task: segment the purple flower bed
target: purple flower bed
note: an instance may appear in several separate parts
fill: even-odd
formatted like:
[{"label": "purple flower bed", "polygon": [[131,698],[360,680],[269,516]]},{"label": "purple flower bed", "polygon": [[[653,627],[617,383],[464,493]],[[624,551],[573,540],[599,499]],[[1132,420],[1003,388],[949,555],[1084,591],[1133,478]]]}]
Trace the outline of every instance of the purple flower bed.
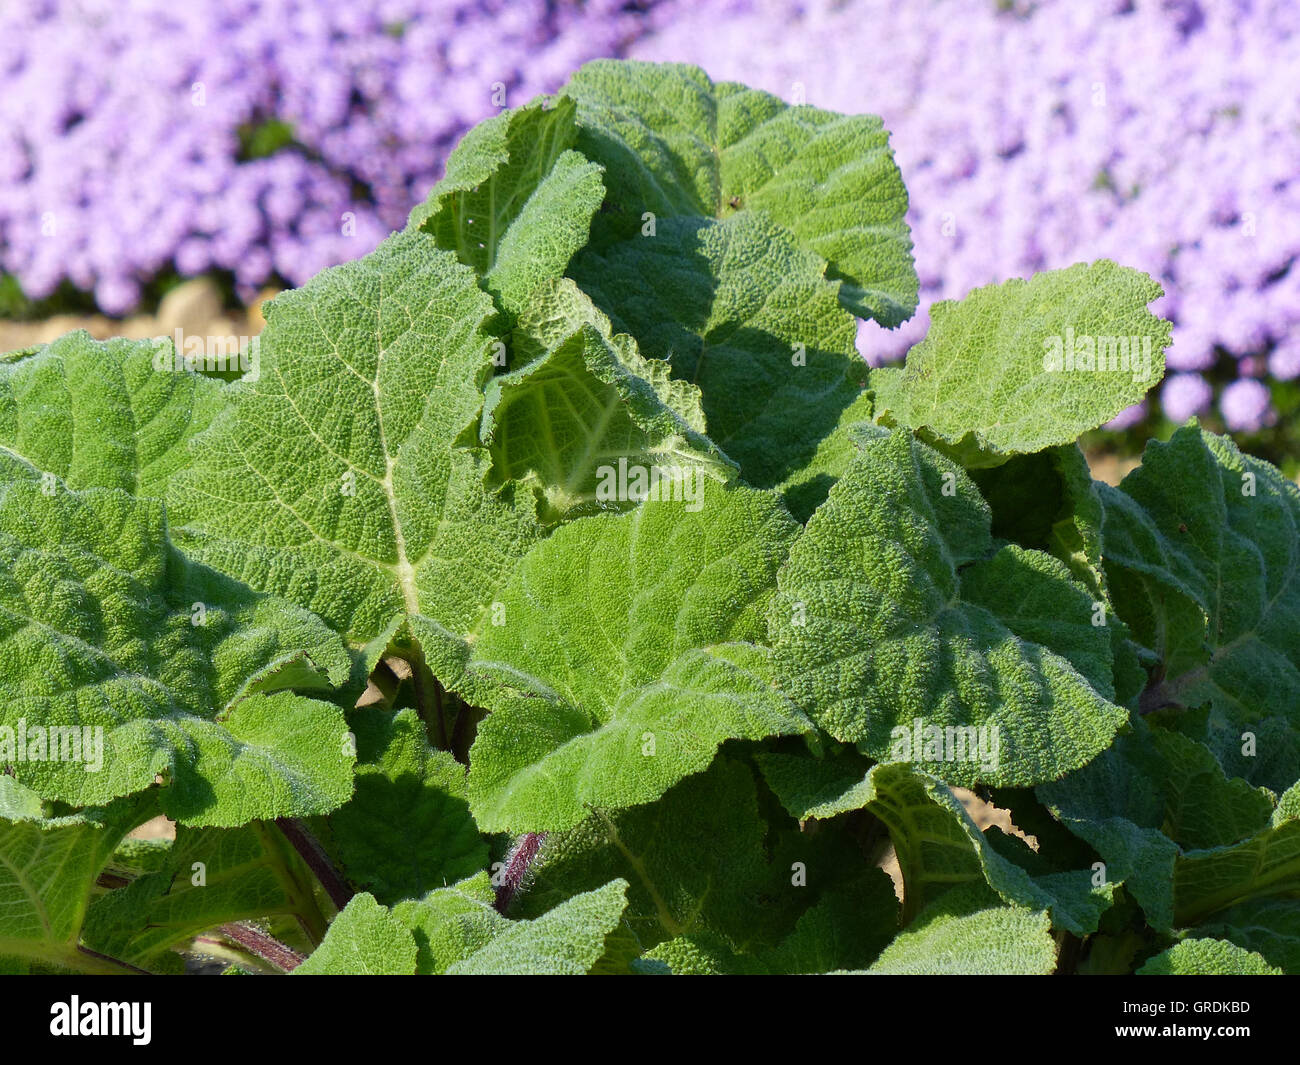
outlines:
[{"label": "purple flower bed", "polygon": [[[296,285],[328,265],[364,254],[395,226],[438,176],[447,152],[464,129],[493,111],[497,83],[511,105],[558,87],[578,64],[600,54],[678,60],[826,108],[880,113],[889,125],[910,192],[923,311],[894,333],[864,324],[860,344],[872,363],[895,359],[926,331],[926,305],[998,279],[1105,256],[1159,276],[1168,291],[1157,310],[1177,322],[1161,404],[1174,421],[1217,407],[1230,429],[1253,430],[1275,418],[1266,382],[1300,378],[1300,186],[1300,9],[1290,0],[1153,0],[1112,3],[852,0],[842,3],[777,0],[488,0],[210,0],[7,0],[0,15],[0,269],[16,275],[29,298],[44,298],[66,279],[115,315],[132,309],[146,281],[173,266],[183,276],[228,269],[246,294],[276,274]],[[1144,414],[1134,409],[1113,424],[1129,424]]]},{"label": "purple flower bed", "polygon": [[[103,311],[124,314],[137,302],[141,284],[171,264],[184,276],[226,268],[247,291],[276,273],[296,285],[329,265],[364,254],[396,226],[439,175],[447,152],[464,129],[493,112],[493,86],[500,82],[511,105],[560,86],[574,68],[592,56],[615,54],[638,28],[637,6],[616,0],[490,0],[480,3],[439,0],[202,0],[6,0],[0,11],[0,266],[16,276],[30,299],[47,297],[64,278],[92,293]],[[288,125],[292,143],[267,157],[249,158],[249,134],[273,119]]]},{"label": "purple flower bed", "polygon": [[1300,378],[1300,270],[1290,268],[1300,250],[1300,7],[1289,0],[1232,0],[1096,4],[1049,0],[1013,4],[868,1],[840,4],[745,0],[701,4],[672,0],[653,12],[661,31],[632,50],[636,57],[697,62],[715,77],[742,80],[790,99],[801,88],[808,103],[836,110],[877,112],[884,118],[910,191],[917,266],[922,282],[922,313],[895,333],[864,325],[860,345],[874,363],[899,357],[927,328],[926,304],[999,279],[1106,256],[1162,278],[1167,294],[1156,309],[1176,322],[1163,403],[1174,421],[1207,411],[1214,393],[1200,374],[1215,365],[1217,347],[1235,357],[1240,378],[1222,391],[1218,407],[1231,430],[1257,429],[1271,418],[1268,391],[1259,378]]}]

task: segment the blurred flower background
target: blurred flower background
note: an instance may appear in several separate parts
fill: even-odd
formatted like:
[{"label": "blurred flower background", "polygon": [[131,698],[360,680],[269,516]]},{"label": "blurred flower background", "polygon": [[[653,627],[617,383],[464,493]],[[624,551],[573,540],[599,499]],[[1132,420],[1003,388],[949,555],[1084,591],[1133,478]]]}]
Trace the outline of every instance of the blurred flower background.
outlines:
[{"label": "blurred flower background", "polygon": [[461,132],[497,109],[557,88],[587,58],[614,55],[695,62],[716,78],[742,80],[793,101],[884,117],[909,189],[923,309],[893,333],[864,324],[859,346],[873,364],[896,359],[925,332],[928,305],[986,283],[1104,256],[1149,271],[1168,293],[1155,308],[1176,322],[1168,376],[1152,401],[1121,416],[1097,442],[1126,454],[1194,414],[1295,473],[1300,419],[1300,159],[1300,4],[1286,0],[614,0],[5,0],[0,7],[0,316],[31,320],[69,313],[152,314],[184,278],[206,277],[229,309],[370,250],[423,198]]}]

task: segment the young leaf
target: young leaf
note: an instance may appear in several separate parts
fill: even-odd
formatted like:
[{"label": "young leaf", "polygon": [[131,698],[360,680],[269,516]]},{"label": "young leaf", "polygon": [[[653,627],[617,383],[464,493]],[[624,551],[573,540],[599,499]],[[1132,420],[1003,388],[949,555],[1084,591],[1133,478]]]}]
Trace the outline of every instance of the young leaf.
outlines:
[{"label": "young leaf", "polygon": [[511,321],[528,307],[530,294],[542,280],[560,278],[572,257],[587,241],[592,218],[605,197],[600,168],[572,149],[577,137],[574,101],[561,97],[551,101],[540,101],[496,115],[472,129],[448,158],[445,177],[433,189],[426,201],[412,211],[408,227],[431,234],[439,247],[455,252],[459,261],[473,268]]},{"label": "young leaf", "polygon": [[838,303],[837,285],[826,280],[823,260],[797,246],[790,236],[766,217],[745,212],[722,221],[691,217],[660,221],[655,237],[622,242],[601,254],[583,253],[571,269],[576,281],[609,316],[617,329],[633,334],[645,355],[670,362],[674,376],[700,388],[710,438],[740,465],[743,477],[754,486],[773,487],[802,467],[865,387],[868,369],[855,348],[856,322]]},{"label": "young leaf", "polygon": [[[870,440],[812,518],[780,573],[770,616],[770,630],[785,691],[830,734],[879,760],[915,761],[953,785],[983,783],[1022,786],[1059,777],[1103,751],[1128,715],[1108,699],[1114,693],[1105,667],[1111,638],[1091,624],[1092,600],[1050,556],[1007,546],[989,562],[977,562],[992,547],[987,507],[961,468],[901,431]],[[927,744],[937,735],[983,744],[983,754],[956,758],[910,742],[918,733]]]},{"label": "young leaf", "polygon": [[1075,579],[1086,586],[1099,602],[1106,602],[1106,584],[1102,558],[1103,506],[1084,454],[1077,443],[1013,457],[997,466],[972,469],[970,474],[992,510],[994,538],[1007,539],[1025,548],[1046,551],[1066,563]]},{"label": "young leaf", "polygon": [[493,712],[481,726],[471,754],[470,801],[478,823],[487,831],[538,831],[570,828],[586,818],[589,806],[620,807],[652,801],[683,777],[706,768],[723,740],[804,732],[809,724],[770,683],[767,653],[749,642],[760,638],[773,580],[797,528],[769,493],[705,483],[696,504],[653,499],[627,515],[588,517],[564,526],[531,551],[499,595],[500,612],[477,631],[470,668],[499,687],[485,701]]},{"label": "young leaf", "polygon": [[411,931],[391,912],[383,907],[370,894],[358,894],[335,918],[321,943],[308,958],[293,970],[293,975],[413,975],[416,970],[416,944]]},{"label": "young leaf", "polygon": [[940,897],[888,946],[866,971],[870,975],[1041,975],[1053,972],[1056,966],[1056,945],[1051,936],[1048,914],[1021,907],[1004,906],[986,887],[958,887]]},{"label": "young leaf", "polygon": [[596,511],[634,506],[636,501],[617,491],[619,472],[638,467],[680,479],[706,474],[716,479],[730,479],[734,467],[709,440],[690,426],[660,396],[651,382],[637,373],[645,360],[625,358],[631,352],[589,324],[581,327],[540,358],[509,374],[493,378],[487,388],[481,435],[492,456],[494,477],[533,484],[539,494],[542,519],[556,522]]},{"label": "young leaf", "polygon": [[704,72],[691,66],[598,60],[581,67],[562,92],[578,101],[579,151],[606,168],[607,209],[597,216],[593,239],[599,246],[640,232],[647,211],[660,220],[681,216],[723,218],[737,212],[763,212],[791,232],[799,244],[828,261],[830,277],[844,280],[839,295],[848,311],[892,327],[909,318],[916,308],[917,280],[912,264],[910,232],[905,221],[907,194],[880,119],[871,115],[843,116],[808,106],[791,107],[775,96],[731,83],[712,83]]},{"label": "young leaf", "polygon": [[1149,960],[1135,972],[1139,975],[1282,975],[1282,971],[1272,966],[1261,956],[1226,941],[1207,938],[1186,939]]},{"label": "young leaf", "polygon": [[871,376],[878,417],[887,423],[927,430],[944,442],[986,455],[980,464],[995,464],[1002,457],[1075,442],[1080,433],[1103,424],[1137,401],[1164,376],[1164,349],[1170,344],[1171,324],[1147,312],[1146,305],[1163,294],[1160,285],[1141,272],[1102,260],[976,289],[960,301],[942,301],[931,306],[931,326],[924,340],[909,352],[904,369],[877,369]]}]

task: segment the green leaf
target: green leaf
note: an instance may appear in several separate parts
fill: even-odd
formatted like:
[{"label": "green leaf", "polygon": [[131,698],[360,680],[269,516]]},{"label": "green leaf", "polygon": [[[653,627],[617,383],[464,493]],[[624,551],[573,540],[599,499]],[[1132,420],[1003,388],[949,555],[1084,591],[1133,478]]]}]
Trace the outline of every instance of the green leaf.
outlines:
[{"label": "green leaf", "polygon": [[[760,815],[753,774],[747,767],[723,755],[705,772],[690,776],[668,791],[660,801],[614,813],[596,812],[578,827],[548,836],[534,865],[536,880],[520,901],[524,915],[543,913],[576,891],[590,889],[619,876],[629,880],[627,922],[645,948],[680,935],[703,935],[720,938],[736,951],[764,941],[773,919],[773,906],[761,904],[772,877],[763,854],[766,827]],[[810,866],[810,883],[837,871]],[[784,870],[786,891],[801,896],[808,889],[789,887],[789,867]]]},{"label": "green leaf", "polygon": [[[1203,735],[1226,769],[1281,791],[1295,780],[1294,733],[1300,725],[1300,584],[1300,490],[1269,464],[1242,454],[1231,441],[1190,427],[1177,431],[1167,445],[1152,441],[1140,467],[1127,476],[1119,490],[1103,487],[1105,552],[1119,612],[1139,641],[1156,652],[1156,682],[1143,696],[1143,708],[1209,706]],[[1257,737],[1259,758],[1242,755],[1246,732]]]},{"label": "green leaf", "polygon": [[1025,908],[1005,906],[988,889],[980,887],[958,887],[940,897],[894,940],[866,972],[873,975],[1037,975],[1053,973],[1056,965],[1056,945],[1051,936],[1048,914]]},{"label": "green leaf", "polygon": [[95,881],[123,836],[145,818],[151,799],[134,798],[64,816],[50,817],[37,795],[0,772],[0,955],[72,968],[89,968],[94,963],[77,949]]},{"label": "green leaf", "polygon": [[706,483],[697,504],[652,500],[626,515],[589,517],[567,524],[532,550],[497,597],[501,610],[476,633],[471,668],[498,686],[484,701],[492,713],[481,725],[471,754],[470,803],[479,824],[485,831],[537,831],[570,828],[586,818],[589,806],[622,807],[652,801],[680,779],[707,767],[723,740],[805,732],[809,724],[771,684],[768,653],[751,642],[761,638],[775,575],[797,528],[769,493]]},{"label": "green leaf", "polygon": [[602,888],[577,895],[532,921],[508,922],[501,934],[470,956],[449,966],[447,975],[584,975],[591,969],[605,952],[606,938],[618,925],[625,907],[628,884],[625,880],[613,880]]},{"label": "green leaf", "polygon": [[871,392],[864,391],[840,414],[837,426],[819,441],[816,450],[807,463],[790,474],[777,488],[794,517],[805,524],[814,511],[824,502],[831,487],[848,470],[859,451],[863,432],[868,431],[873,408]]},{"label": "green leaf", "polygon": [[441,248],[455,252],[459,261],[474,269],[511,321],[528,306],[528,298],[541,280],[560,278],[574,253],[587,243],[591,220],[605,196],[600,168],[572,149],[577,137],[574,101],[561,97],[506,111],[474,127],[449,156],[445,176],[434,188],[426,201],[412,211],[408,225],[430,234]]},{"label": "green leaf", "polygon": [[325,690],[346,680],[351,665],[344,646],[317,618],[285,602],[269,598],[183,559],[169,545],[160,502],[136,500],[116,489],[44,492],[26,464],[0,459],[0,749],[0,764],[44,797],[89,806],[149,788],[162,773],[161,808],[172,818],[189,824],[236,825],[254,819],[322,813],[346,800],[351,791],[351,756],[344,751],[345,722],[336,706],[287,689]]},{"label": "green leaf", "polygon": [[416,944],[411,931],[391,912],[383,907],[370,894],[360,894],[353,897],[333,921],[320,945],[305,961],[293,970],[293,975],[413,975],[416,970]]},{"label": "green leaf", "polygon": [[1150,959],[1136,971],[1138,975],[1282,975],[1282,971],[1268,964],[1264,957],[1223,940],[1198,938],[1185,940]]},{"label": "green leaf", "polygon": [[793,931],[776,946],[751,955],[734,952],[723,940],[708,935],[689,934],[664,942],[646,953],[643,958],[664,963],[677,975],[737,975],[812,974],[867,967],[897,932],[897,908],[891,881],[883,871],[873,869],[868,891],[839,889],[829,893],[800,915]]},{"label": "green leaf", "polygon": [[840,298],[848,310],[891,327],[907,319],[916,310],[917,284],[906,221],[907,193],[888,145],[888,134],[876,116],[843,116],[808,106],[790,107],[775,96],[731,83],[713,83],[702,71],[691,66],[598,60],[581,67],[562,92],[578,101],[579,151],[605,167],[609,195],[592,237],[599,245],[640,232],[645,211],[661,220],[681,216],[724,218],[735,212],[762,212],[790,231],[800,244],[829,262],[830,277],[843,279]]},{"label": "green leaf", "polygon": [[[858,809],[868,809],[888,827],[904,882],[903,922],[907,922],[954,884],[967,881],[988,884],[1008,903],[1050,911],[1053,926],[1082,936],[1096,931],[1100,914],[1111,905],[1113,887],[1092,887],[1090,870],[1065,870],[1033,876],[1026,868],[991,845],[990,840],[1000,829],[979,830],[955,795],[943,783],[904,764],[878,764],[863,772],[860,758],[819,759],[781,754],[760,754],[755,757],[765,778],[793,817],[825,819]],[[1032,856],[1028,849],[1007,837],[1004,849],[1026,862]]]},{"label": "green leaf", "polygon": [[773,487],[797,472],[816,452],[821,441],[835,429],[842,412],[857,400],[867,381],[867,367],[855,348],[856,322],[838,303],[837,284],[826,281],[824,261],[804,250],[767,217],[745,212],[723,221],[691,217],[660,221],[655,236],[626,241],[599,253],[584,253],[574,262],[573,276],[620,330],[633,334],[645,355],[670,362],[674,376],[700,388],[710,438],[740,465],[743,477],[754,486]]},{"label": "green leaf", "polygon": [[[931,306],[931,324],[926,338],[909,352],[904,368],[876,369],[871,376],[878,416],[888,423],[927,430],[940,440],[987,455],[983,464],[995,464],[999,456],[1036,452],[1050,446],[1073,444],[1079,435],[1106,422],[1137,401],[1164,376],[1164,349],[1170,344],[1171,324],[1147,312],[1146,305],[1163,294],[1160,285],[1139,271],[1101,260],[975,289],[960,301],[941,301]],[[1095,368],[1103,358],[1106,370]]]},{"label": "green leaf", "polygon": [[494,893],[488,874],[481,872],[453,886],[432,890],[421,898],[402,901],[393,907],[394,916],[410,929],[417,947],[417,973],[424,975],[442,974],[452,965],[469,957],[484,947],[509,926],[510,922],[493,908]]},{"label": "green leaf", "polygon": [[411,930],[419,950],[417,970],[421,974],[472,975],[581,975],[590,972],[605,953],[607,939],[618,928],[626,902],[627,881],[616,879],[591,891],[576,894],[534,920],[510,921],[496,912],[491,906],[492,892],[485,873],[455,886],[432,892],[421,899],[402,902],[393,910],[395,917]]},{"label": "green leaf", "polygon": [[207,426],[224,404],[221,384],[177,367],[171,339],[97,342],[81,330],[38,348],[24,358],[0,363],[0,452],[40,473],[51,473],[69,488],[116,488],[138,496],[163,497],[169,478],[189,463],[188,441]]},{"label": "green leaf", "polygon": [[1300,974],[1300,901],[1292,899],[1261,898],[1253,900],[1217,913],[1197,927],[1197,933],[1230,941],[1261,956],[1290,975]]},{"label": "green leaf", "polygon": [[228,923],[285,915],[323,926],[323,920],[313,895],[311,874],[284,838],[273,826],[258,824],[235,829],[192,829],[180,826],[161,868],[93,900],[86,924],[85,941],[99,951],[149,969],[158,968],[157,958],[168,950],[186,945],[194,936]]},{"label": "green leaf", "polygon": [[1300,892],[1300,819],[1279,819],[1274,825],[1239,843],[1212,849],[1191,851],[1182,856],[1175,865],[1173,888],[1176,925],[1195,924],[1220,910],[1257,898],[1275,896],[1293,896]]},{"label": "green leaf", "polygon": [[664,358],[643,358],[632,336],[615,333],[609,318],[571,278],[540,283],[512,331],[510,369],[516,371],[555,350],[589,325],[613,348],[619,361],[628,372],[649,382],[660,402],[671,410],[692,430],[703,435],[705,431],[705,418],[699,388],[693,383],[673,378],[670,365]]},{"label": "green leaf", "polygon": [[1059,777],[1103,751],[1127,715],[1108,699],[1113,691],[1105,668],[1111,637],[1091,624],[1092,599],[1051,556],[1006,546],[989,561],[978,561],[992,548],[987,507],[962,469],[901,431],[863,442],[863,450],[814,515],[781,570],[770,616],[770,632],[785,690],[826,732],[881,761],[913,761],[950,784],[1026,785]]},{"label": "green leaf", "polygon": [[488,865],[488,849],[468,809],[465,770],[449,752],[430,750],[424,725],[413,708],[390,714],[377,709],[359,710],[351,719],[358,746],[355,794],[349,802],[326,816],[321,838],[349,879],[387,905],[462,880]]},{"label": "green leaf", "polygon": [[1077,581],[1085,585],[1098,601],[1106,602],[1106,582],[1102,559],[1103,504],[1081,448],[1076,444],[1013,457],[997,466],[972,469],[969,473],[992,510],[992,532],[995,538],[1009,540],[1024,548],[1046,551],[1066,564]]},{"label": "green leaf", "polygon": [[359,647],[374,642],[372,660],[400,628],[408,629],[444,686],[454,686],[468,652],[465,639],[487,606],[492,591],[537,534],[531,506],[485,484],[487,458],[472,444],[496,340],[485,330],[495,311],[470,270],[419,231],[393,236],[368,257],[325,272],[271,304],[261,346],[262,370],[258,383],[236,386],[232,411],[195,442],[196,468],[173,480],[168,497],[184,550],[264,590],[273,591],[314,610]]},{"label": "green leaf", "polygon": [[1300,823],[1267,792],[1226,776],[1209,750],[1200,743],[1137,719],[1116,744],[1087,767],[1037,791],[1056,817],[1095,848],[1107,864],[1107,880],[1124,885],[1143,907],[1150,925],[1161,930],[1198,921],[1209,914],[1255,896],[1281,893],[1300,886]]},{"label": "green leaf", "polygon": [[629,472],[644,471],[647,492],[654,484],[679,496],[696,490],[702,475],[728,481],[735,469],[718,448],[688,424],[658,393],[642,370],[645,365],[629,338],[603,337],[596,326],[584,325],[540,358],[507,375],[494,377],[487,388],[481,436],[491,452],[495,478],[530,483],[539,494],[543,519],[555,522],[602,510],[623,509],[636,505],[636,495],[628,490]]}]

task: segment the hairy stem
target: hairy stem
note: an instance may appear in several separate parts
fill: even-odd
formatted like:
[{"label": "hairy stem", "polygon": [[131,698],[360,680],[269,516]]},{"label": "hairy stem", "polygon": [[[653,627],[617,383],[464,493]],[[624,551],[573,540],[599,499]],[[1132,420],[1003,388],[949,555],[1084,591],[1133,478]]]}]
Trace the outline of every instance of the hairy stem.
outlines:
[{"label": "hairy stem", "polygon": [[338,910],[342,910],[350,900],[354,893],[346,884],[321,846],[298,820],[286,818],[276,820],[276,825],[318,880]]},{"label": "hairy stem", "polygon": [[220,927],[221,934],[237,944],[247,951],[283,972],[290,972],[305,960],[304,956],[254,925],[243,923],[229,923]]},{"label": "hairy stem", "polygon": [[501,883],[496,889],[495,910],[504,915],[522,888],[530,866],[535,859],[547,833],[525,833],[519,837],[507,860],[504,876]]}]

